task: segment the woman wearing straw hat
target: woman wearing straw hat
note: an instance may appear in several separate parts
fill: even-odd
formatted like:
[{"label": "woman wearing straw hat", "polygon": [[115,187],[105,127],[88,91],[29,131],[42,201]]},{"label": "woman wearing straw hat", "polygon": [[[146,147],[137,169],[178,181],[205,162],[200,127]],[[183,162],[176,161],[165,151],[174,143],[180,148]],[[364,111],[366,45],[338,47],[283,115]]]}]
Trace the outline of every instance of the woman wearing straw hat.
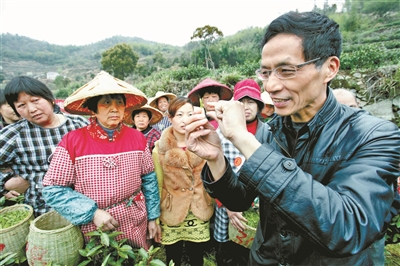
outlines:
[{"label": "woman wearing straw hat", "polygon": [[[216,109],[212,103],[218,102],[220,100],[230,100],[233,94],[231,89],[227,86],[216,81],[210,78],[206,78],[193,88],[188,94],[188,98],[193,102],[194,106],[200,106],[200,100],[205,108],[205,113],[214,111]],[[208,115],[207,117],[211,125],[216,129],[218,128],[218,123],[210,117]]]},{"label": "woman wearing straw hat", "polygon": [[4,92],[5,98],[16,114],[23,119],[7,126],[0,131],[0,168],[8,168],[9,171],[5,172],[0,175],[0,193],[8,198],[12,198],[24,193],[24,202],[34,208],[34,214],[36,217],[51,210],[50,206],[46,205],[42,195],[42,180],[49,166],[48,159],[63,136],[70,131],[88,125],[88,120],[80,116],[65,114],[58,114],[55,112],[56,108],[55,99],[51,91],[45,84],[38,80],[27,76],[19,76],[10,80],[5,87]]},{"label": "woman wearing straw hat", "polygon": [[124,232],[117,239],[127,238],[129,244],[135,247],[141,247],[148,248],[146,241],[146,232],[148,228],[150,238],[154,237],[157,231],[157,226],[155,222],[159,215],[159,195],[152,157],[145,138],[140,132],[127,126],[122,123],[125,113],[125,108],[144,105],[147,100],[143,93],[131,85],[113,77],[106,72],[102,71],[91,81],[76,91],[65,100],[64,106],[67,112],[92,115],[88,126],[71,132],[65,136],[57,147],[52,157],[49,169],[43,180],[43,194],[47,203],[74,225],[80,225],[83,233],[91,232],[100,226],[103,231],[114,230]]},{"label": "woman wearing straw hat", "polygon": [[149,105],[156,109],[160,110],[163,115],[163,116],[162,120],[155,124],[154,127],[155,128],[159,130],[161,132],[166,128],[170,126],[171,124],[168,117],[168,112],[167,112],[170,101],[177,97],[176,96],[176,95],[172,93],[168,93],[160,91],[158,91],[155,96],[150,102]]},{"label": "woman wearing straw hat", "polygon": [[266,91],[265,91],[261,93],[261,97],[265,104],[263,108],[260,113],[261,116],[264,122],[267,122],[273,118],[275,114],[275,108],[272,100],[268,92]]},{"label": "woman wearing straw hat", "polygon": [[127,110],[127,115],[124,121],[126,124],[133,125],[132,127],[142,132],[146,139],[148,144],[151,151],[153,150],[155,143],[161,136],[161,132],[151,126],[157,123],[163,118],[163,114],[159,110],[152,107],[148,105],[145,105],[139,108],[132,108],[131,110]]}]

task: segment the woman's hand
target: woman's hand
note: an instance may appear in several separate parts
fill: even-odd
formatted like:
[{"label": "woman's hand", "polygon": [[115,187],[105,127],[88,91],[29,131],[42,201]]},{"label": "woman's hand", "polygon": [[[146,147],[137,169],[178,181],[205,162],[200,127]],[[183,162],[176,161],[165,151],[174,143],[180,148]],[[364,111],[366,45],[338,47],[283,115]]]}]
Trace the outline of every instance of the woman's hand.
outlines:
[{"label": "woman's hand", "polygon": [[10,199],[15,198],[21,195],[19,192],[12,190],[10,191],[9,191],[5,194],[4,195],[6,199]]},{"label": "woman's hand", "polygon": [[15,191],[21,194],[24,194],[29,187],[29,182],[21,177],[22,176],[17,176],[10,178],[4,185],[4,189],[10,191]]},{"label": "woman's hand", "polygon": [[245,223],[249,222],[243,217],[242,212],[234,212],[230,211],[227,209],[228,216],[233,227],[240,231],[244,231],[246,228],[244,224],[243,225],[242,221]]},{"label": "woman's hand", "polygon": [[155,220],[151,220],[153,221],[148,221],[148,228],[147,237],[148,239],[152,239],[156,237],[157,233],[157,226],[159,225],[157,225]]},{"label": "woman's hand", "polygon": [[107,212],[103,210],[99,209],[97,209],[94,215],[93,222],[96,226],[97,228],[101,227],[102,229],[102,231],[111,231],[116,230],[116,229],[119,225],[117,221]]}]

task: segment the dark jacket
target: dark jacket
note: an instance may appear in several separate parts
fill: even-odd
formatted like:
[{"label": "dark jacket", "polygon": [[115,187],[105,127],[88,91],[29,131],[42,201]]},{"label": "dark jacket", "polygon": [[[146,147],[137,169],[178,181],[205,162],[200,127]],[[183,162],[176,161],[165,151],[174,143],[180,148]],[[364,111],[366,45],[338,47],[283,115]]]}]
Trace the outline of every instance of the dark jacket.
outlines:
[{"label": "dark jacket", "polygon": [[328,89],[327,101],[305,128],[303,134],[297,137],[292,149],[289,151],[284,122],[291,118],[277,116],[256,134],[263,145],[243,164],[238,180],[227,162],[227,170],[222,178],[215,182],[210,182],[210,174],[207,164],[203,170],[202,175],[206,189],[213,197],[217,198],[228,208],[234,211],[245,211],[257,195],[260,200],[260,221],[251,250],[249,265],[370,265],[367,248],[379,237],[394,197],[393,190],[391,186],[399,174],[398,166],[400,158],[400,132],[393,123],[375,117],[362,110],[358,110],[339,104]]}]

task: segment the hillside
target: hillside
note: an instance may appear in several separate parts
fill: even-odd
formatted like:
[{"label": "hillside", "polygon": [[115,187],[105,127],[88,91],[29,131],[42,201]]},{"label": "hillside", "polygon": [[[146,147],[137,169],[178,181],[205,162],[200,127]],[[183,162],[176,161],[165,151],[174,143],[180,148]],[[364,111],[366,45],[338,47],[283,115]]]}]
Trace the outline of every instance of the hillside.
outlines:
[{"label": "hillside", "polygon": [[[60,46],[22,36],[9,34],[1,34],[0,77],[5,82],[16,75],[28,75],[45,78],[45,72],[57,72],[72,81],[82,84],[98,73],[101,67],[101,53],[119,43],[128,43],[140,57],[137,70],[134,77],[127,77],[128,81],[143,84],[151,87],[150,83],[159,89],[160,85],[156,81],[163,71],[173,70],[192,65],[204,67],[204,52],[199,42],[188,42],[185,46],[180,47],[152,42],[136,37],[114,36],[98,42],[82,46]],[[342,70],[352,70],[357,63],[364,67],[361,57],[365,50],[356,54],[358,50],[373,44],[381,47],[374,53],[378,56],[373,63],[377,67],[383,63],[378,60],[386,60],[385,64],[390,65],[398,64],[400,57],[400,12],[388,12],[383,15],[375,14],[358,14],[338,13],[334,12],[330,16],[341,25],[343,37],[343,43]],[[223,37],[217,40],[210,50],[216,69],[226,66],[233,67],[229,71],[235,72],[236,66],[245,66],[249,62],[257,62],[247,66],[249,68],[246,75],[254,75],[254,70],[260,57],[259,44],[265,29],[253,27],[240,31],[233,35]],[[353,57],[345,56],[353,53]],[[191,86],[191,82],[183,87]],[[181,77],[180,81],[186,79]]]},{"label": "hillside", "polygon": [[18,75],[28,75],[45,78],[45,73],[52,71],[68,77],[73,80],[78,76],[84,77],[98,72],[101,67],[100,61],[102,52],[120,43],[127,43],[131,44],[142,60],[161,51],[166,57],[177,57],[184,48],[152,42],[136,37],[115,36],[89,45],[79,46],[70,45],[66,46],[55,45],[42,41],[35,40],[28,37],[10,34],[1,34],[1,62],[2,72],[6,80]]}]

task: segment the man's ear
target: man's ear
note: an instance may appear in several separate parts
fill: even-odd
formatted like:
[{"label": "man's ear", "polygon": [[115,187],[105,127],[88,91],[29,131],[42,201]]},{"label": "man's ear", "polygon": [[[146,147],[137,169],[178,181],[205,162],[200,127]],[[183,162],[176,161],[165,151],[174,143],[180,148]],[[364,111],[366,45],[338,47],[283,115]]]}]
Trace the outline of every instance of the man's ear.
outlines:
[{"label": "man's ear", "polygon": [[339,70],[340,64],[340,60],[339,58],[335,56],[330,56],[326,61],[323,66],[325,68],[326,72],[326,76],[324,82],[327,83],[331,81],[337,74]]}]

